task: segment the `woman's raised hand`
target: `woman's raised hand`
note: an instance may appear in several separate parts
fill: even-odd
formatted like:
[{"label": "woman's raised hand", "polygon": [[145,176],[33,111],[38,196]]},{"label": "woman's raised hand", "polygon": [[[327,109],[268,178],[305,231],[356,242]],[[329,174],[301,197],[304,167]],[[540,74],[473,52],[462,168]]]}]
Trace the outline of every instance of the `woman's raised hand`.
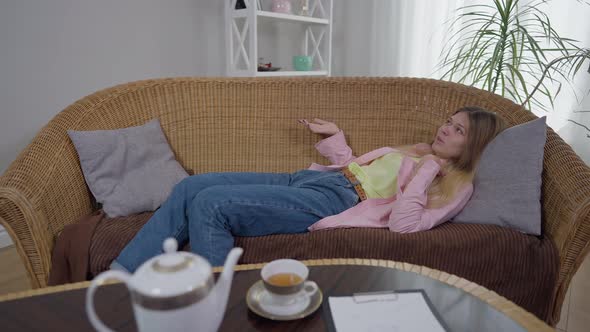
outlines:
[{"label": "woman's raised hand", "polygon": [[340,130],[336,124],[331,122],[316,118],[314,118],[311,123],[304,119],[297,120],[301,123],[304,124],[314,133],[327,136],[331,136],[339,132]]}]

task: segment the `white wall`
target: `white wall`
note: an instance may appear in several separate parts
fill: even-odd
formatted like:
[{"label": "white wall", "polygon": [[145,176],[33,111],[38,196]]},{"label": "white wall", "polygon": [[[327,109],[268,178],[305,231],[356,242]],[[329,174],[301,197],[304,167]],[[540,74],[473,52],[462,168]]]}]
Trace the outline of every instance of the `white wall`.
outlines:
[{"label": "white wall", "polygon": [[[574,90],[565,84],[555,102],[555,110],[548,114],[549,123],[563,139],[571,145],[576,153],[590,166],[590,131],[569,121],[572,120],[590,128],[590,76],[587,72],[590,63],[587,59],[574,80]],[[582,2],[572,1],[560,1],[558,2],[550,2],[549,8],[552,20],[552,27],[565,36],[578,40],[582,47],[590,48],[590,20],[586,19],[590,16],[590,5]]]},{"label": "white wall", "polygon": [[205,0],[50,0],[21,0],[15,1],[1,0],[0,8],[0,172],[4,171],[9,164],[28,143],[39,129],[61,110],[74,101],[97,90],[123,82],[156,77],[205,75],[223,75],[223,1]]}]

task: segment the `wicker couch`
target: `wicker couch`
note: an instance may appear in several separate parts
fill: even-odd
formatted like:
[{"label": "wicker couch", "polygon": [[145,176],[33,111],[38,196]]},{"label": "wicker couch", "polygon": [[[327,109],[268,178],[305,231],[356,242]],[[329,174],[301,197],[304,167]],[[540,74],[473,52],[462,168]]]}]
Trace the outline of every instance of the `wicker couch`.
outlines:
[{"label": "wicker couch", "polygon": [[[51,254],[55,239],[63,227],[94,211],[93,199],[84,181],[75,150],[66,133],[66,129],[89,130],[119,128],[143,124],[151,118],[159,118],[177,158],[182,165],[199,173],[215,171],[296,171],[322,159],[312,146],[318,139],[298,125],[295,119],[318,117],[336,121],[346,132],[350,146],[359,154],[381,146],[414,143],[430,139],[441,121],[454,110],[464,105],[477,105],[500,113],[510,126],[535,119],[533,114],[504,98],[481,90],[457,84],[426,79],[390,78],[301,78],[297,79],[175,78],[142,81],[120,85],[97,92],[74,103],[47,124],[0,178],[0,221],[12,237],[27,270],[33,288],[46,286],[51,264]],[[590,170],[561,138],[549,128],[545,152],[542,193],[543,221],[543,240],[549,243],[556,252],[558,269],[552,292],[547,297],[549,308],[547,316],[541,318],[553,324],[557,322],[568,285],[590,247]],[[354,236],[350,230],[341,230],[338,237]],[[246,245],[258,239],[242,239],[241,244]],[[337,251],[325,255],[339,257]],[[374,233],[387,230],[369,230]]]}]

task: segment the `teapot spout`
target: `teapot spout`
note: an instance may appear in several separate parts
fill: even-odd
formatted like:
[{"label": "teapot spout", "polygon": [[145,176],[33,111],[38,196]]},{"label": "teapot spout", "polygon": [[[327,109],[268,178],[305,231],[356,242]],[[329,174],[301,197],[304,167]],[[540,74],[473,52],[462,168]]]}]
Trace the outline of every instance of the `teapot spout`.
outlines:
[{"label": "teapot spout", "polygon": [[228,255],[224,264],[223,271],[219,279],[219,281],[225,280],[229,283],[231,283],[233,276],[234,272],[234,268],[237,263],[243,252],[243,249],[236,247],[231,250]]},{"label": "teapot spout", "polygon": [[233,248],[229,253],[224,264],[223,271],[218,279],[217,283],[213,290],[214,295],[213,296],[217,301],[217,305],[218,313],[221,313],[221,318],[220,316],[219,323],[220,323],[226,308],[234,272],[234,267],[237,263],[243,252],[243,248]]}]

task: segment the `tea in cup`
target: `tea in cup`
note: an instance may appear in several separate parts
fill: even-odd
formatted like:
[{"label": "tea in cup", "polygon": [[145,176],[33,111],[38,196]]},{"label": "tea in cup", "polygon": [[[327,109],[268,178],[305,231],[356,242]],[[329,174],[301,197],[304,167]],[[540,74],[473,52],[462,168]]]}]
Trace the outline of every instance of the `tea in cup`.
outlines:
[{"label": "tea in cup", "polygon": [[279,259],[266,264],[261,271],[261,275],[266,293],[261,300],[260,304],[265,311],[279,315],[291,315],[303,311],[309,304],[312,296],[318,291],[318,287],[316,283],[312,281],[307,281],[309,270],[304,264],[296,260],[288,259]]},{"label": "tea in cup", "polygon": [[273,286],[285,287],[299,285],[303,280],[303,278],[298,275],[294,273],[279,273],[277,274],[271,275],[267,280],[267,282]]}]

